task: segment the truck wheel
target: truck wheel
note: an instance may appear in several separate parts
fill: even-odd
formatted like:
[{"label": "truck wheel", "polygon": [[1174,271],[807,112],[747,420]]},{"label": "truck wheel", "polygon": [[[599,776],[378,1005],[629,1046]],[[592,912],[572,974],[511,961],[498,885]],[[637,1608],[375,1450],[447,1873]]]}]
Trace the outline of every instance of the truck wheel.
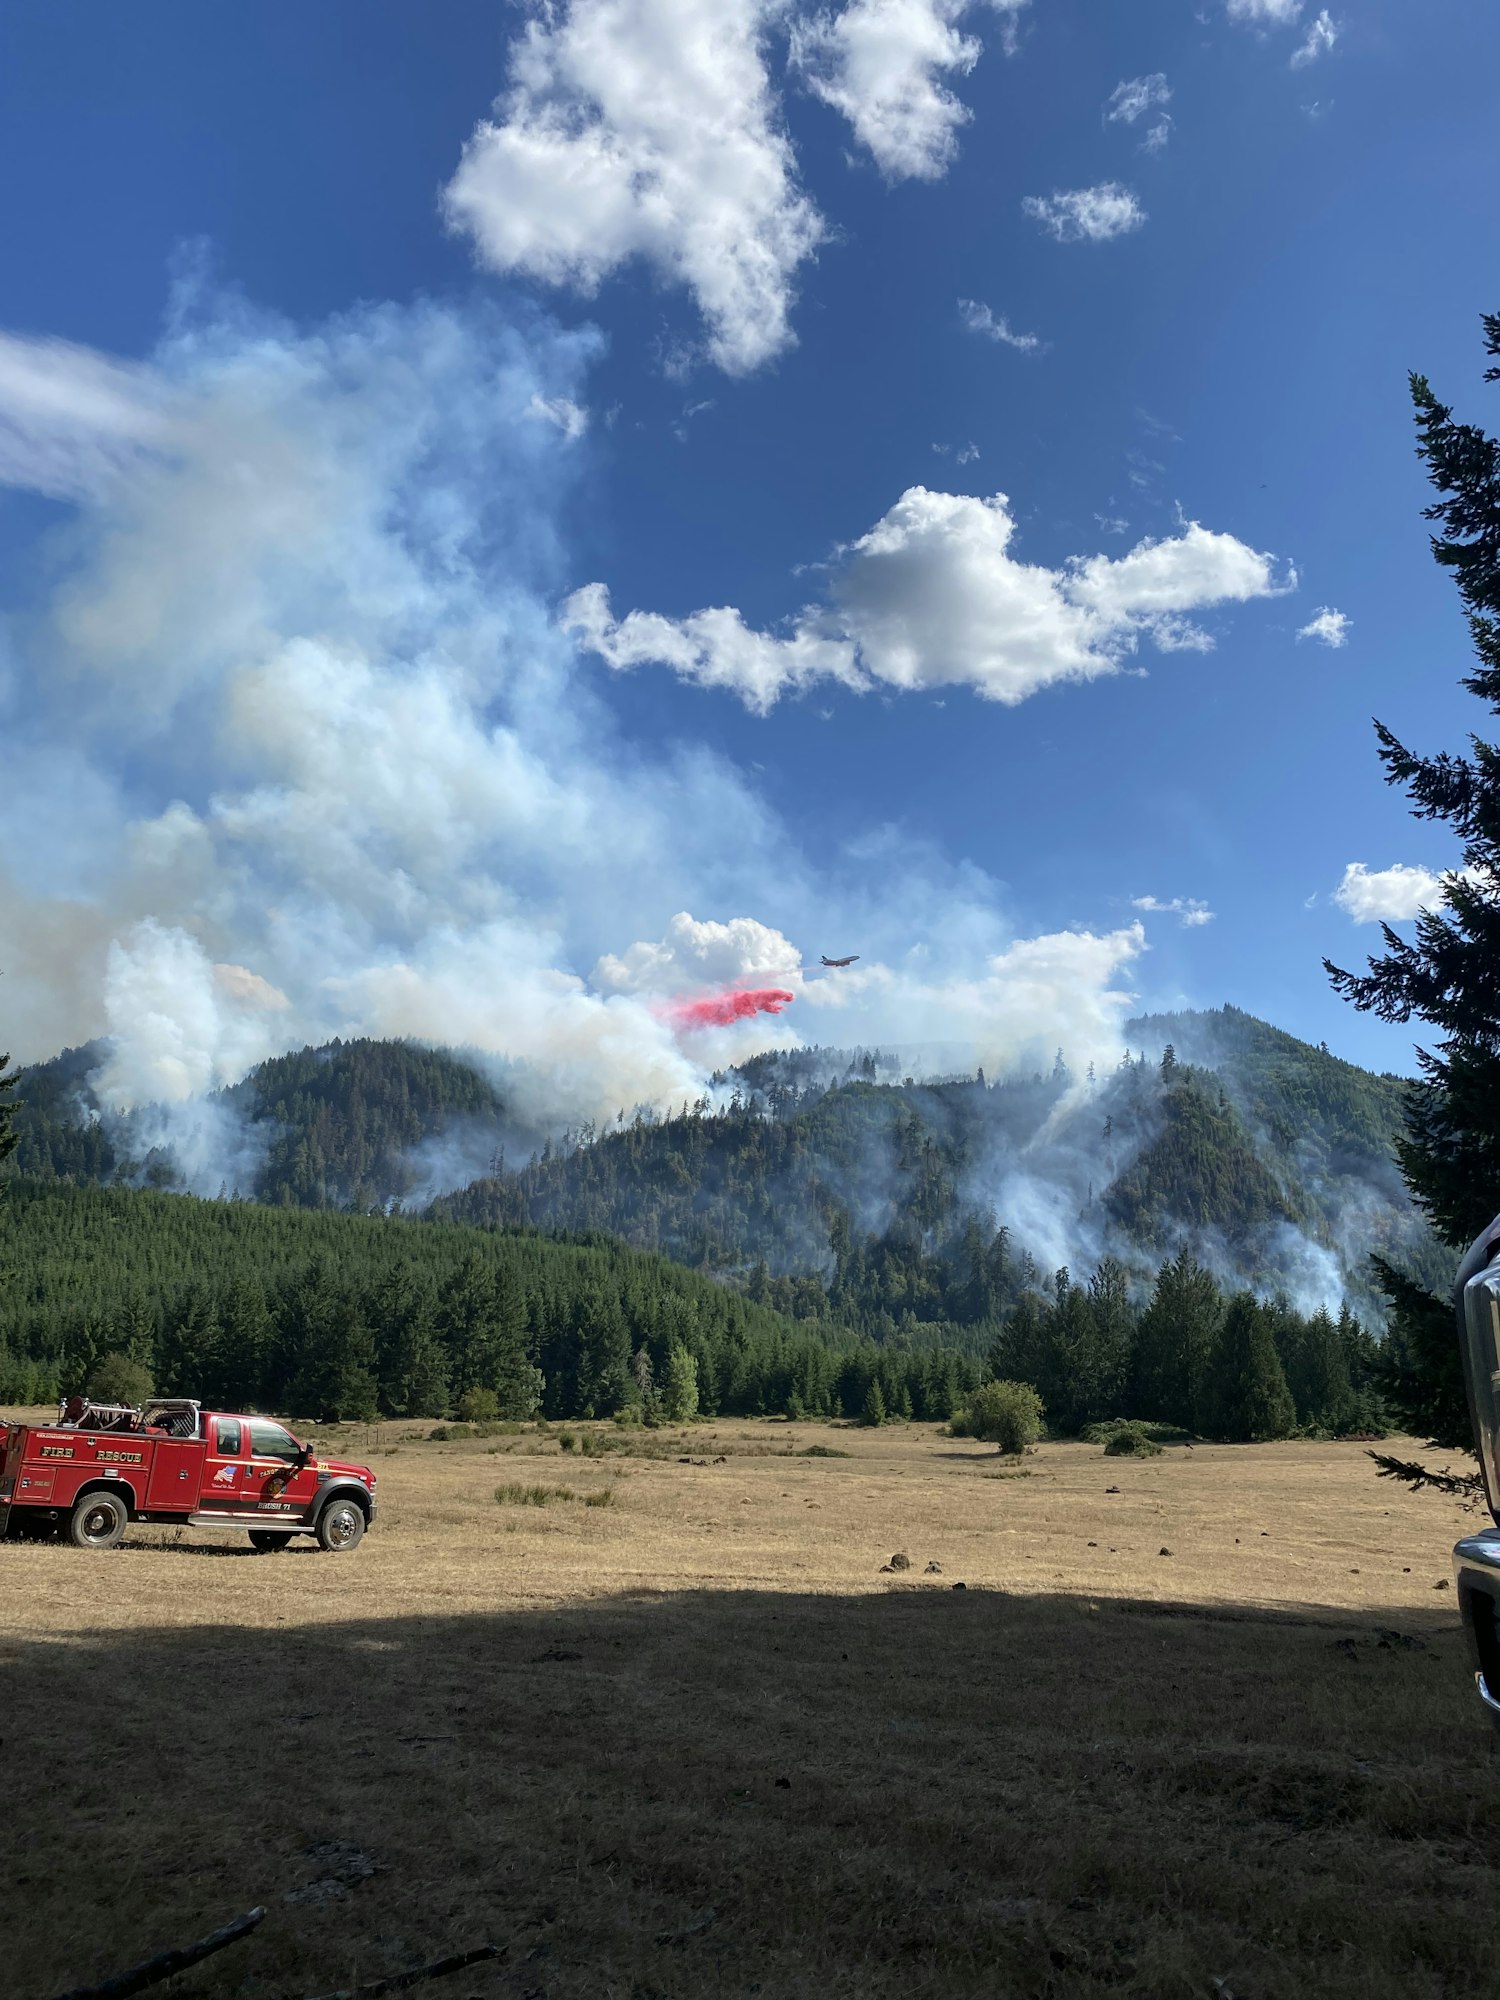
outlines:
[{"label": "truck wheel", "polygon": [[72,1543],[79,1548],[104,1549],[118,1545],[129,1522],[129,1511],[121,1497],[113,1492],[97,1491],[85,1495],[74,1508],[69,1521],[69,1533]]},{"label": "truck wheel", "polygon": [[251,1529],[249,1533],[249,1539],[253,1548],[259,1552],[266,1553],[277,1552],[286,1548],[292,1539],[290,1534],[278,1531]]},{"label": "truck wheel", "polygon": [[363,1509],[353,1499],[334,1499],[324,1510],[319,1518],[316,1529],[316,1538],[320,1548],[327,1552],[346,1552],[357,1546],[365,1531],[366,1523]]}]

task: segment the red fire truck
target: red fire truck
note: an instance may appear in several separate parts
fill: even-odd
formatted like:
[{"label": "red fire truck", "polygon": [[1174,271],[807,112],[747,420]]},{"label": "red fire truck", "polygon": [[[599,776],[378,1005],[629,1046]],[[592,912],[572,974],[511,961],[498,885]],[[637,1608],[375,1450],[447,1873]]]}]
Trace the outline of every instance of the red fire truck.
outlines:
[{"label": "red fire truck", "polygon": [[77,1547],[100,1549],[117,1545],[131,1521],[248,1529],[252,1545],[265,1552],[282,1549],[298,1533],[311,1535],[329,1553],[355,1548],[376,1514],[375,1474],[367,1467],[319,1458],[279,1423],[263,1416],[211,1412],[188,1399],[154,1399],[139,1407],[106,1405],[75,1396],[62,1406],[56,1424],[0,1424],[0,1536],[63,1530]]}]

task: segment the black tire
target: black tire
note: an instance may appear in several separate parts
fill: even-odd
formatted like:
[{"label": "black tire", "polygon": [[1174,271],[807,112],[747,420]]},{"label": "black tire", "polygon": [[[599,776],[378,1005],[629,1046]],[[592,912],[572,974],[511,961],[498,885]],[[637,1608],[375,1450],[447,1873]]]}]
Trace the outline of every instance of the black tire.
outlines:
[{"label": "black tire", "polygon": [[129,1509],[120,1494],[104,1490],[89,1492],[78,1501],[69,1519],[69,1538],[76,1547],[91,1549],[104,1549],[116,1546],[122,1539],[129,1521]]},{"label": "black tire", "polygon": [[366,1516],[358,1501],[350,1497],[336,1497],[327,1504],[317,1522],[316,1537],[319,1547],[327,1553],[349,1552],[358,1545],[366,1529]]},{"label": "black tire", "polygon": [[258,1529],[250,1529],[249,1540],[255,1550],[262,1553],[274,1553],[285,1549],[293,1537],[287,1532]]}]

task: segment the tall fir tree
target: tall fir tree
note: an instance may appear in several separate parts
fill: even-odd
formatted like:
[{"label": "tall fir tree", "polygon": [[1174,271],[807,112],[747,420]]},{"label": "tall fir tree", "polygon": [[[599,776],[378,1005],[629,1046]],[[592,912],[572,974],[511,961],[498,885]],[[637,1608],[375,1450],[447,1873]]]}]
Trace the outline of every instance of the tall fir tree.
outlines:
[{"label": "tall fir tree", "polygon": [[1262,1442],[1286,1436],[1295,1425],[1296,1411],[1275,1342],[1272,1311],[1247,1292],[1231,1298],[1213,1352],[1211,1367],[1211,1434],[1231,1442]]},{"label": "tall fir tree", "polygon": [[[1457,841],[1458,855],[1437,908],[1420,911],[1410,940],[1383,925],[1385,950],[1359,975],[1325,962],[1334,986],[1357,1007],[1392,1022],[1420,1021],[1438,1032],[1435,1049],[1419,1049],[1420,1079],[1413,1089],[1406,1133],[1398,1148],[1406,1183],[1451,1249],[1460,1252],[1500,1208],[1500,746],[1471,734],[1469,756],[1448,752],[1418,756],[1378,721],[1376,727],[1387,782],[1405,787],[1414,817],[1446,823]],[[1436,561],[1454,576],[1478,663],[1461,684],[1500,718],[1500,441],[1455,417],[1422,375],[1410,380],[1418,433],[1417,452],[1439,497],[1424,512],[1439,527],[1430,542]],[[1395,1341],[1383,1388],[1397,1416],[1442,1446],[1473,1449],[1467,1406],[1454,1351],[1456,1335],[1444,1303],[1405,1283],[1393,1294]],[[1483,318],[1485,351],[1500,358],[1500,313]],[[1500,382],[1500,365],[1485,371],[1485,382]]]},{"label": "tall fir tree", "polygon": [[1204,1430],[1207,1420],[1206,1394],[1211,1359],[1223,1313],[1223,1300],[1210,1273],[1197,1264],[1185,1249],[1160,1268],[1152,1296],[1138,1324],[1132,1357],[1130,1405],[1137,1416],[1174,1424],[1194,1432]]}]

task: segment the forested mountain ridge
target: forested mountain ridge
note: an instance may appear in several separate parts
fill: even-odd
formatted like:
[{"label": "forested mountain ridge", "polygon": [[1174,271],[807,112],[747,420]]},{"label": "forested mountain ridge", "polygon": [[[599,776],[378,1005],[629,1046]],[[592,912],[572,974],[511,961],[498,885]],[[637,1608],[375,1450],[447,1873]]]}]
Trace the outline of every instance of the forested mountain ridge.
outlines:
[{"label": "forested mountain ridge", "polygon": [[[206,1141],[209,1156],[197,1192],[227,1192],[280,1206],[382,1209],[422,1191],[426,1171],[423,1148],[441,1144],[471,1160],[477,1173],[505,1148],[507,1109],[497,1086],[477,1063],[456,1052],[411,1043],[362,1039],[290,1052],[257,1065],[241,1082],[202,1101],[209,1125],[193,1133],[194,1149]],[[106,1060],[106,1048],[96,1042],[23,1071],[14,1126],[18,1140],[14,1171],[30,1177],[179,1188],[193,1178],[176,1135],[182,1123],[149,1107],[114,1115],[102,1105],[90,1081]],[[213,1158],[216,1124],[224,1136],[219,1158]]]},{"label": "forested mountain ridge", "polygon": [[1118,1256],[1144,1285],[1163,1257],[1189,1246],[1225,1281],[1331,1294],[1341,1285],[1368,1310],[1364,1260],[1375,1249],[1425,1273],[1425,1241],[1391,1156],[1408,1085],[1362,1070],[1234,1009],[1138,1018],[1124,1030],[1132,1053],[1112,1073],[1074,1078],[1061,1051],[1048,1073],[916,1082],[879,1050],[766,1052],[719,1078],[700,1102],[670,1117],[624,1113],[604,1129],[555,1135],[536,1150],[509,1124],[502,1076],[476,1056],[396,1042],[340,1042],[275,1058],[202,1106],[224,1131],[228,1173],[200,1160],[191,1179],[171,1147],[172,1119],[101,1113],[87,1082],[103,1051],[78,1050],[21,1075],[17,1169],[32,1176],[230,1191],[278,1205],[376,1210],[431,1204],[435,1220],[608,1233],[742,1283],[774,1284],[781,1308],[816,1318],[836,1291],[851,1319],[968,1322],[961,1244],[971,1223],[987,1237],[1002,1224],[1043,1271]]}]

